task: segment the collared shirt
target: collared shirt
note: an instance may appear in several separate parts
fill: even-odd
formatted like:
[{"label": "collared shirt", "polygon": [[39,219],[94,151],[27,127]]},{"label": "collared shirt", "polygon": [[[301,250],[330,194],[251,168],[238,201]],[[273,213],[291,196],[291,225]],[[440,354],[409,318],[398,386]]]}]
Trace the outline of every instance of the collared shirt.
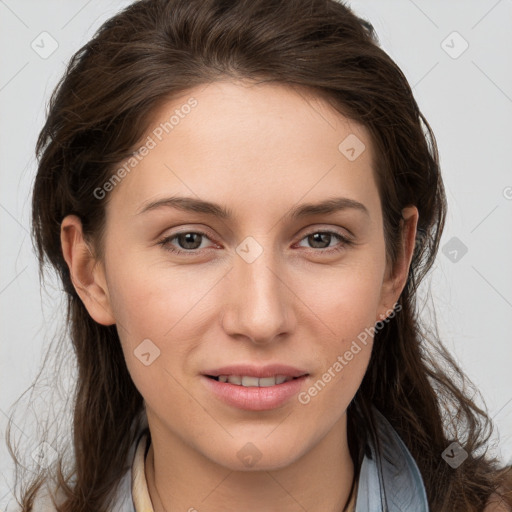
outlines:
[{"label": "collared shirt", "polygon": [[[421,474],[411,454],[397,433],[381,413],[374,409],[376,420],[377,434],[380,446],[380,451],[369,441],[370,454],[365,456],[361,466],[355,498],[355,509],[352,502],[349,508],[349,512],[429,512],[426,494]],[[148,490],[144,467],[145,456],[149,447],[147,434],[142,433],[132,449],[130,458],[133,462],[130,469],[121,480],[111,512],[154,512]]]}]

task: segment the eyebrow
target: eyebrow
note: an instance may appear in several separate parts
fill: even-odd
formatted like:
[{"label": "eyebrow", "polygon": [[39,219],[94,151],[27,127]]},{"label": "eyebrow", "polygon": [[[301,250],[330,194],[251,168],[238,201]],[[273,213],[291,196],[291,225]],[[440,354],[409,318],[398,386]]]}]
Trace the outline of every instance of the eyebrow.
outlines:
[{"label": "eyebrow", "polygon": [[[215,203],[190,197],[178,197],[174,197],[164,198],[147,203],[137,213],[137,215],[165,207],[172,208],[187,212],[201,213],[228,220],[234,216],[233,211]],[[349,198],[339,197],[335,197],[316,203],[307,203],[296,206],[290,209],[283,217],[292,220],[320,214],[331,214],[341,211],[350,209],[359,211],[369,216],[369,210],[361,203]]]}]

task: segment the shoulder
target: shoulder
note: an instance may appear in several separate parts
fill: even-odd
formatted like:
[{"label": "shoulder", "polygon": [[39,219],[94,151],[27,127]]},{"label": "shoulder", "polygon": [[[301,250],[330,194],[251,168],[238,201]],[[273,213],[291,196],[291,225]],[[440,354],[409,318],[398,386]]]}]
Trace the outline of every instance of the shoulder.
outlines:
[{"label": "shoulder", "polygon": [[512,510],[503,500],[498,494],[493,494],[489,500],[483,512],[512,512]]}]

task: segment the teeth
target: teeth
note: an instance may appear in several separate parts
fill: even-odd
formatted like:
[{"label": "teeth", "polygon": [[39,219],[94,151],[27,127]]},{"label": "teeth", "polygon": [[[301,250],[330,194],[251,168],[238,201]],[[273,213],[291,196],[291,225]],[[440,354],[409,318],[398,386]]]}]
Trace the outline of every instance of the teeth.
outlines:
[{"label": "teeth", "polygon": [[267,387],[272,386],[283,383],[294,379],[283,375],[279,375],[272,377],[258,378],[253,376],[221,375],[217,377],[219,382],[226,382],[237,385],[241,385],[245,387]]},{"label": "teeth", "polygon": [[242,376],[241,381],[242,386],[247,387],[254,387],[259,386],[259,379],[256,377]]},{"label": "teeth", "polygon": [[[268,377],[264,378],[260,378],[255,380],[259,381],[259,387],[265,387],[272,386],[277,384],[277,379],[274,377]],[[243,384],[245,385],[244,381]]]},{"label": "teeth", "polygon": [[242,385],[242,377],[240,376],[228,376],[227,379],[228,382],[233,384]]}]

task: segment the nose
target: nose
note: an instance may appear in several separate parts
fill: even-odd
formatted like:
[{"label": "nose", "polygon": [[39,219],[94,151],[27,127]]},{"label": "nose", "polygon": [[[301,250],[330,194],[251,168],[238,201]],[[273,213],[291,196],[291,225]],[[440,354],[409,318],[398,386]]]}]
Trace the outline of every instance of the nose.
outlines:
[{"label": "nose", "polygon": [[263,345],[282,340],[285,335],[290,334],[294,326],[293,304],[292,300],[294,296],[287,281],[286,274],[273,257],[271,250],[265,249],[253,262],[237,255],[234,261],[234,267],[226,277],[226,297],[222,319],[222,325],[226,333],[233,337],[249,339],[254,344]]}]

